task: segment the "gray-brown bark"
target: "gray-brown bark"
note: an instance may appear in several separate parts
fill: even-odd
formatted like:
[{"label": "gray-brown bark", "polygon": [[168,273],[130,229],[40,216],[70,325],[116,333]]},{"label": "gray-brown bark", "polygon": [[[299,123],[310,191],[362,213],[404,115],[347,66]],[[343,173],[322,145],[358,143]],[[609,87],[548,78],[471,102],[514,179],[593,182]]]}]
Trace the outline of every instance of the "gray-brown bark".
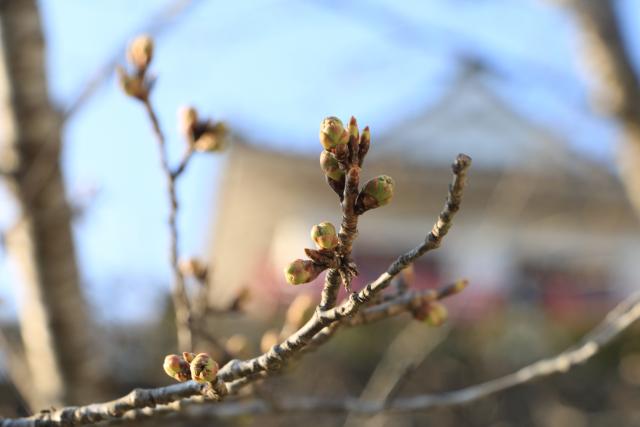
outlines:
[{"label": "gray-brown bark", "polygon": [[82,401],[92,398],[91,386],[95,377],[100,371],[96,363],[97,350],[90,341],[88,312],[80,289],[71,228],[71,212],[65,197],[64,184],[59,162],[61,144],[60,137],[60,118],[49,102],[45,73],[44,41],[37,6],[35,0],[5,0],[0,3],[0,20],[2,40],[2,105],[3,137],[0,155],[0,169],[6,172],[7,183],[20,209],[20,220],[8,238],[8,252],[20,267],[23,302],[20,318],[21,332],[32,383],[36,392],[32,404],[37,407],[69,401]]},{"label": "gray-brown bark", "polygon": [[636,211],[640,216],[640,143],[640,79],[634,69],[621,29],[621,25],[615,10],[615,3],[610,0],[568,0],[569,9],[573,12],[579,25],[583,43],[584,59],[596,77],[599,91],[594,94],[599,106],[603,107],[609,115],[620,124],[620,139],[621,143],[618,162],[622,179],[629,197]]}]

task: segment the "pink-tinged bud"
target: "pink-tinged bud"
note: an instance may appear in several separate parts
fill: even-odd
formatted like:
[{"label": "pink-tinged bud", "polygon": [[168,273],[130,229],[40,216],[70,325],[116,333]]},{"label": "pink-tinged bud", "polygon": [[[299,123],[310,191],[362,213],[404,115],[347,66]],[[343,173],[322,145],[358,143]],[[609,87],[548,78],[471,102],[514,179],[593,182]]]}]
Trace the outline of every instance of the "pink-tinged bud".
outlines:
[{"label": "pink-tinged bud", "polygon": [[394,192],[395,181],[387,175],[381,175],[368,181],[360,192],[356,201],[356,211],[359,213],[388,204],[392,199]]},{"label": "pink-tinged bud", "polygon": [[195,358],[196,354],[191,352],[183,352],[182,355],[184,359],[187,363],[191,363],[194,358]]},{"label": "pink-tinged bud", "polygon": [[316,244],[318,248],[323,249],[333,249],[337,246],[339,242],[337,234],[334,226],[329,222],[323,222],[313,226],[311,230],[311,238]]},{"label": "pink-tinged bud", "polygon": [[370,144],[370,131],[367,125],[363,130],[363,131],[360,137],[359,150],[359,163],[361,167],[366,155],[369,150]]},{"label": "pink-tinged bud", "polygon": [[348,127],[349,137],[354,139],[357,142],[359,142],[359,131],[356,119],[352,116],[350,119]]},{"label": "pink-tinged bud", "polygon": [[219,367],[216,361],[211,358],[208,353],[200,353],[194,357],[190,364],[191,377],[194,381],[202,383],[207,382],[211,382],[215,380]]},{"label": "pink-tinged bud", "polygon": [[178,116],[180,128],[181,132],[186,136],[190,138],[193,134],[197,125],[198,121],[198,114],[196,109],[192,107],[188,106],[184,106],[179,109]]},{"label": "pink-tinged bud", "polygon": [[198,137],[194,143],[193,148],[194,146],[195,151],[202,152],[213,152],[220,151],[225,147],[228,130],[226,125],[222,122],[218,122],[213,125],[209,125]]},{"label": "pink-tinged bud", "polygon": [[130,63],[139,69],[146,69],[152,60],[153,52],[153,40],[148,35],[142,35],[135,38],[131,43],[127,51],[127,56]]},{"label": "pink-tinged bud", "polygon": [[322,121],[319,134],[320,142],[324,149],[329,150],[339,145],[347,144],[349,139],[349,134],[339,119],[335,117],[327,117]]},{"label": "pink-tinged bud", "polygon": [[345,175],[344,171],[340,169],[339,164],[337,160],[333,154],[323,149],[320,156],[320,165],[325,175],[335,181],[339,182],[343,179]]},{"label": "pink-tinged bud", "polygon": [[316,278],[322,271],[324,267],[318,266],[309,260],[296,259],[284,269],[285,279],[289,284],[296,285],[310,282]]},{"label": "pink-tinged bud", "polygon": [[189,364],[181,357],[175,354],[171,354],[166,356],[164,360],[163,367],[164,371],[172,378],[180,382],[186,381],[190,379],[190,368]]}]

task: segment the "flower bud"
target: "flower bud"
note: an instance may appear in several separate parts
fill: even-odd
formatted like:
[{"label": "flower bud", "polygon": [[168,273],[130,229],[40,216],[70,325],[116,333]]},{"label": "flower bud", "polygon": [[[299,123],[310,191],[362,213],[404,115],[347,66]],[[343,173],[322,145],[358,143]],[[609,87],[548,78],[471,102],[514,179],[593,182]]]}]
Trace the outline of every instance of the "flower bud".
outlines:
[{"label": "flower bud", "polygon": [[191,352],[183,352],[182,354],[183,358],[187,363],[191,363],[194,358],[195,358],[196,354]]},{"label": "flower bud", "polygon": [[334,180],[339,182],[343,179],[345,175],[344,171],[340,169],[339,164],[337,160],[333,154],[323,149],[320,156],[320,165],[325,175]]},{"label": "flower bud", "polygon": [[190,362],[191,378],[194,380],[201,383],[214,381],[219,368],[217,362],[212,359],[207,353],[200,353]]},{"label": "flower bud", "polygon": [[164,371],[171,377],[180,382],[188,381],[190,377],[190,367],[188,363],[181,357],[175,354],[171,354],[166,356],[164,360],[163,367]]},{"label": "flower bud", "polygon": [[198,117],[197,110],[194,108],[189,106],[181,107],[178,113],[180,129],[183,134],[188,137],[192,137],[195,129],[198,122]]},{"label": "flower bud", "polygon": [[363,131],[360,137],[359,148],[359,163],[361,167],[363,162],[363,161],[369,149],[370,145],[370,131],[368,125],[363,130]]},{"label": "flower bud", "polygon": [[390,177],[386,175],[381,175],[368,181],[360,192],[356,201],[356,211],[359,213],[388,204],[392,200],[395,185],[394,180]]},{"label": "flower bud", "polygon": [[119,84],[126,95],[133,97],[137,99],[141,100],[145,99],[148,95],[148,88],[145,82],[143,77],[137,76],[132,76],[128,74],[122,67],[117,67],[116,70],[118,77]]},{"label": "flower bud", "polygon": [[315,279],[322,271],[322,267],[318,266],[309,260],[296,259],[284,269],[285,278],[288,283],[295,285],[306,283]]},{"label": "flower bud", "polygon": [[337,234],[335,228],[332,223],[326,222],[321,223],[313,226],[311,230],[311,238],[316,244],[318,248],[323,249],[334,249],[339,243]]},{"label": "flower bud", "polygon": [[349,134],[339,119],[335,117],[327,117],[322,121],[319,136],[321,145],[327,150],[328,150],[337,146],[347,144],[349,139]]},{"label": "flower bud", "polygon": [[139,69],[145,69],[150,64],[153,53],[153,40],[148,35],[142,35],[135,38],[130,44],[127,52],[127,56],[130,63]]},{"label": "flower bud", "polygon": [[448,316],[448,311],[446,307],[441,303],[436,301],[429,304],[429,309],[424,320],[428,325],[436,327],[441,325],[447,320]]},{"label": "flower bud", "polygon": [[178,266],[181,273],[186,277],[193,277],[201,282],[205,282],[207,278],[208,274],[208,267],[199,260],[195,258],[189,258],[180,260]]},{"label": "flower bud", "polygon": [[219,122],[214,125],[208,126],[198,137],[194,143],[194,150],[200,152],[214,152],[219,151],[224,148],[228,129],[225,124],[221,122]]},{"label": "flower bud", "polygon": [[350,119],[348,127],[349,137],[354,139],[357,143],[359,139],[359,131],[356,119],[352,116]]}]

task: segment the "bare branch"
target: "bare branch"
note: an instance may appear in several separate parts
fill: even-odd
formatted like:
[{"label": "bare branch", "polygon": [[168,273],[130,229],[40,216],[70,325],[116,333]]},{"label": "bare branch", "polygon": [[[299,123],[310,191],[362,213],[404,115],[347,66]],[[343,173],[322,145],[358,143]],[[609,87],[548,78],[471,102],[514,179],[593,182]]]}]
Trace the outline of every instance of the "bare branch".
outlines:
[{"label": "bare branch", "polygon": [[172,297],[176,316],[176,324],[178,335],[178,347],[182,350],[192,350],[192,333],[190,325],[190,306],[185,285],[185,278],[179,266],[177,217],[178,209],[178,203],[176,191],[176,180],[184,170],[193,152],[191,148],[187,149],[185,156],[176,170],[172,171],[168,160],[165,137],[161,129],[157,116],[148,96],[142,101],[152,126],[159,147],[160,153],[162,170],[167,180],[167,190],[170,201],[168,224],[170,231],[170,262],[174,277]]},{"label": "bare branch", "polygon": [[586,362],[621,334],[632,324],[640,318],[640,292],[636,292],[621,303],[606,316],[603,322],[586,335],[579,343],[556,356],[538,361],[515,372],[496,379],[461,389],[439,394],[427,394],[406,398],[399,398],[387,403],[364,401],[353,397],[325,398],[294,397],[275,399],[268,401],[257,399],[212,405],[202,404],[203,399],[183,399],[190,396],[201,394],[205,391],[205,385],[189,382],[152,390],[135,390],[123,398],[103,404],[67,408],[51,413],[42,413],[33,417],[20,419],[7,419],[0,422],[0,427],[46,426],[73,425],[109,420],[135,420],[162,415],[178,415],[182,417],[202,418],[280,413],[321,412],[350,412],[363,415],[369,415],[384,412],[402,412],[423,411],[439,407],[462,405],[546,376],[566,372],[577,365]]}]

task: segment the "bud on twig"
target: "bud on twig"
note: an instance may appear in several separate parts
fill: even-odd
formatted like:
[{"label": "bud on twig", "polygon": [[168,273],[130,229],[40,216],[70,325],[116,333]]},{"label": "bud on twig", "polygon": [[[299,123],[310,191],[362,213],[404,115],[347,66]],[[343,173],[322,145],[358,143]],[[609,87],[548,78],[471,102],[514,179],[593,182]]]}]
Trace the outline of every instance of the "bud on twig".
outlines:
[{"label": "bud on twig", "polygon": [[444,305],[437,301],[422,301],[419,306],[413,309],[413,314],[414,318],[435,327],[440,326],[448,319],[448,311]]},{"label": "bud on twig", "polygon": [[189,139],[193,138],[198,121],[198,117],[197,110],[190,106],[181,107],[178,113],[179,123],[181,132]]},{"label": "bud on twig", "polygon": [[359,150],[359,166],[363,167],[362,166],[365,157],[369,149],[370,145],[370,131],[367,125],[363,130],[363,131],[360,137]]},{"label": "bud on twig", "polygon": [[149,92],[149,88],[143,76],[132,76],[127,73],[122,67],[118,66],[116,69],[117,74],[119,83],[122,89],[125,93],[127,95],[140,100],[143,100],[148,97]]},{"label": "bud on twig", "polygon": [[329,222],[323,222],[313,226],[311,230],[311,238],[316,244],[318,248],[323,249],[334,249],[339,243],[337,234],[334,226]]},{"label": "bud on twig", "polygon": [[190,362],[191,377],[194,381],[202,383],[214,381],[216,377],[219,367],[216,361],[211,358],[208,353],[200,353]]},{"label": "bud on twig", "polygon": [[148,67],[152,59],[153,53],[153,40],[147,35],[140,35],[133,40],[129,46],[127,52],[127,57],[130,63],[135,66],[138,70],[143,71]]},{"label": "bud on twig", "polygon": [[349,134],[339,119],[335,117],[328,117],[323,120],[321,124],[319,138],[320,136],[320,142],[325,149],[329,150],[339,145],[347,144],[349,140]]},{"label": "bud on twig", "polygon": [[358,196],[356,203],[356,213],[361,214],[368,210],[383,206],[389,203],[393,196],[395,183],[393,179],[386,175],[381,175],[368,181]]},{"label": "bud on twig", "polygon": [[207,266],[195,258],[190,258],[179,261],[179,268],[182,274],[187,277],[192,276],[200,282],[206,282],[208,274]]},{"label": "bud on twig", "polygon": [[323,149],[320,156],[320,164],[321,168],[326,176],[337,182],[339,182],[343,180],[345,176],[345,172],[341,169],[337,160],[333,154]]},{"label": "bud on twig", "polygon": [[324,268],[316,264],[312,261],[308,260],[297,259],[287,266],[284,271],[286,280],[289,283],[295,285],[307,283],[313,280],[322,272]]},{"label": "bud on twig", "polygon": [[179,356],[174,354],[166,356],[164,360],[163,367],[164,371],[172,378],[180,382],[186,381],[190,379],[190,368],[189,363]]},{"label": "bud on twig", "polygon": [[221,122],[218,122],[212,125],[208,123],[204,130],[196,138],[193,146],[196,152],[214,152],[222,150],[225,145],[228,130],[225,124]]}]

